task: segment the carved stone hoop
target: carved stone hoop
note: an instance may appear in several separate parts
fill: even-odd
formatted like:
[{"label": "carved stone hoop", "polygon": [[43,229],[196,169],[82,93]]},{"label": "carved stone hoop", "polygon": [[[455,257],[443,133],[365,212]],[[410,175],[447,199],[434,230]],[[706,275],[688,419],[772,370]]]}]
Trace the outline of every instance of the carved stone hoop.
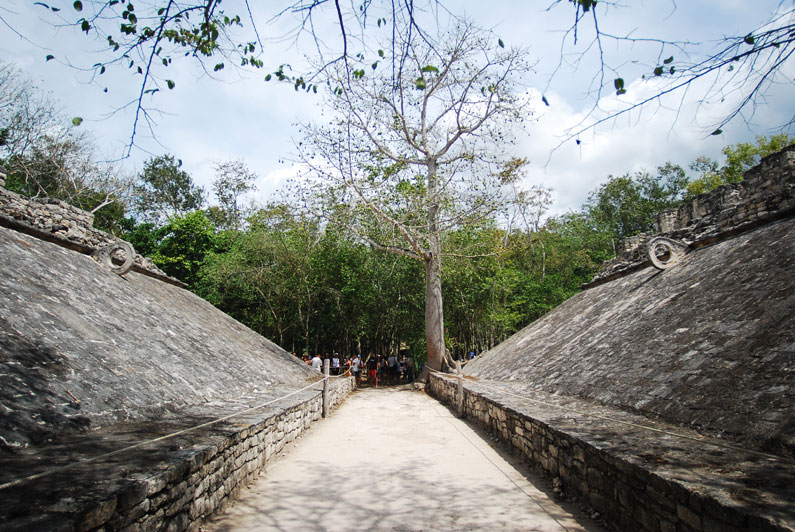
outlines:
[{"label": "carved stone hoop", "polygon": [[656,237],[648,242],[647,247],[648,256],[652,264],[658,269],[663,270],[669,268],[679,261],[687,252],[688,246],[675,240],[664,237]]},{"label": "carved stone hoop", "polygon": [[[99,249],[94,255],[99,263],[119,275],[125,275],[133,266],[136,254],[132,245],[125,241],[120,241],[115,243],[106,245]],[[113,261],[114,255],[117,251],[121,251],[124,256],[124,262],[120,265],[116,265]]]}]

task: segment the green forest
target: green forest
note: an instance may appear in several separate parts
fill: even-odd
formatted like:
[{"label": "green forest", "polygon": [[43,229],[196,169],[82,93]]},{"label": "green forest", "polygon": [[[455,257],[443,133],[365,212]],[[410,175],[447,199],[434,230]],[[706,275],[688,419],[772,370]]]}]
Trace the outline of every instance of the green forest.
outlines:
[{"label": "green forest", "polygon": [[[168,274],[186,283],[190,290],[290,352],[315,354],[335,351],[344,354],[406,350],[422,363],[426,353],[424,324],[425,274],[422,262],[381,249],[346,223],[351,212],[343,199],[325,190],[315,191],[288,187],[267,204],[253,204],[247,198],[258,178],[241,159],[217,162],[214,181],[210,192],[196,185],[176,153],[153,156],[136,175],[125,175],[116,165],[99,160],[95,141],[64,117],[57,102],[38,90],[15,68],[0,64],[1,127],[0,132],[0,163],[7,175],[5,188],[29,197],[57,198],[95,213],[95,226],[131,242],[138,253],[149,257]],[[725,147],[722,162],[701,157],[685,167],[663,160],[655,170],[606,176],[579,210],[556,216],[549,216],[551,189],[538,187],[512,195],[505,211],[473,220],[464,220],[443,236],[443,250],[473,250],[477,253],[444,255],[442,274],[445,343],[453,357],[487,350],[572,296],[590,279],[604,261],[614,256],[620,239],[653,229],[655,212],[677,206],[724,183],[735,182],[762,157],[792,143],[793,138],[781,134]],[[323,194],[324,213],[303,206],[319,202],[306,194]],[[528,161],[513,159],[504,172],[518,173]]]}]

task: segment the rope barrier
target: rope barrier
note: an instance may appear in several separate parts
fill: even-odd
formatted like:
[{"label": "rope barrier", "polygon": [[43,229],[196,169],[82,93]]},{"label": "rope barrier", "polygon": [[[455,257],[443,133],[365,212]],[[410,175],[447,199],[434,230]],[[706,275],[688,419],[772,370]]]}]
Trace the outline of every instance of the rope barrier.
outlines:
[{"label": "rope barrier", "polygon": [[0,484],[0,491],[12,487],[78,466],[113,456],[154,443],[161,442],[192,431],[210,426],[230,419],[265,407],[269,405],[297,394],[321,383],[328,377],[325,377],[305,387],[280,397],[235,413],[231,414],[197,425],[162,436],[154,438],[120,449],[58,467],[46,470],[42,472],[2,484]]},{"label": "rope barrier", "polygon": [[[586,417],[590,417],[599,419],[613,423],[621,424],[644,430],[663,434],[683,439],[697,442],[731,450],[744,452],[764,457],[770,459],[781,460],[782,457],[766,453],[707,439],[707,437],[700,434],[696,437],[626,421],[621,420],[598,414],[585,412],[569,407],[546,402],[510,392],[504,390],[500,390],[501,393],[549,407],[556,408]],[[442,375],[457,377],[457,375],[447,374],[431,368],[427,368],[432,372]]]}]

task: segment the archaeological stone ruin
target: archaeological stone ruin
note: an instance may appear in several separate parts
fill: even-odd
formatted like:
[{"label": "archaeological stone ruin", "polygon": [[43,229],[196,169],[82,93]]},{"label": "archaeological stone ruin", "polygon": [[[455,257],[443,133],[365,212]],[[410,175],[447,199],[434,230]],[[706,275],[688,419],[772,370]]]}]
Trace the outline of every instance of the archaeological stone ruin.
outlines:
[{"label": "archaeological stone ruin", "polygon": [[[0,467],[0,530],[184,530],[218,510],[289,442],[321,416],[321,385],[312,385],[321,377],[288,353],[198,298],[142,257],[129,258],[113,236],[91,228],[91,215],[63,203],[24,199],[0,186]],[[331,381],[331,406],[342,400],[353,386],[350,378]],[[215,422],[238,411],[245,414]],[[128,261],[129,272],[119,274]]]},{"label": "archaeological stone ruin", "polygon": [[[765,158],[741,183],[724,186],[658,218],[656,234],[628,238],[619,257],[607,263],[583,291],[497,347],[469,362],[460,375],[432,373],[427,391],[549,475],[558,492],[585,502],[613,528],[630,531],[672,532],[795,531],[795,146]],[[231,499],[293,440],[322,416],[320,377],[283,350],[212,307],[113,236],[91,228],[92,215],[60,202],[25,199],[5,189],[0,184],[0,531],[43,530],[196,530]],[[352,378],[331,380],[330,408],[352,391]]]},{"label": "archaeological stone ruin", "polygon": [[630,238],[620,256],[607,263],[582,292],[466,366],[463,377],[432,376],[431,392],[498,436],[557,480],[565,490],[582,498],[621,530],[677,531],[795,530],[795,217],[795,146],[763,159],[740,183],[724,186],[658,218],[658,233]]}]

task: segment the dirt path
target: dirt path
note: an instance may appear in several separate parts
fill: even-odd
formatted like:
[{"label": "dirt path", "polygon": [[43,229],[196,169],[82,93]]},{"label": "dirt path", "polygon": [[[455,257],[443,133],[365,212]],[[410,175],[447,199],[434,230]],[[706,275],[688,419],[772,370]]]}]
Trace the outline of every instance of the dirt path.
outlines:
[{"label": "dirt path", "polygon": [[598,530],[594,525],[580,522],[534,486],[470,427],[452,415],[450,411],[425,394],[405,389],[369,389],[356,392],[326,420],[319,422],[234,503],[208,526],[209,531],[365,531],[507,530],[568,531]]}]

